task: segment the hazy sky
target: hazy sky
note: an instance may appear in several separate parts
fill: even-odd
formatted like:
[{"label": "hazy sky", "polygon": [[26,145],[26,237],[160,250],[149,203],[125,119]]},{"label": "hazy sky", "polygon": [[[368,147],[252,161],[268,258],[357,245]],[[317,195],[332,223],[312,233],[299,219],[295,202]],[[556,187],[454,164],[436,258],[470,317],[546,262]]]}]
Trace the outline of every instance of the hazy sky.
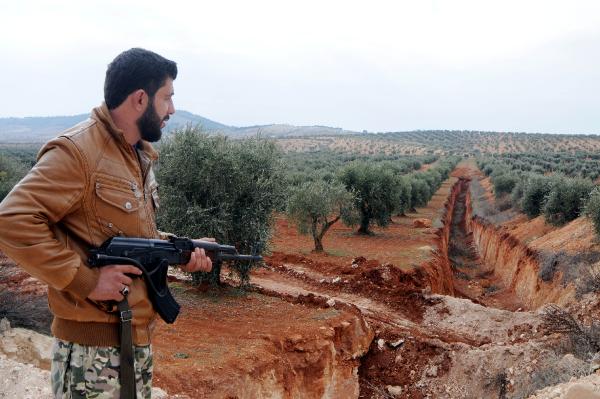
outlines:
[{"label": "hazy sky", "polygon": [[122,1],[4,1],[0,10],[0,117],[85,114],[102,101],[105,66],[120,52],[131,47],[146,47],[178,62],[179,75],[175,83],[175,106],[232,126],[277,123],[335,126],[353,130],[392,131],[419,129],[454,129],[564,133],[600,133],[600,1],[456,0],[374,1],[303,0],[299,1]]}]

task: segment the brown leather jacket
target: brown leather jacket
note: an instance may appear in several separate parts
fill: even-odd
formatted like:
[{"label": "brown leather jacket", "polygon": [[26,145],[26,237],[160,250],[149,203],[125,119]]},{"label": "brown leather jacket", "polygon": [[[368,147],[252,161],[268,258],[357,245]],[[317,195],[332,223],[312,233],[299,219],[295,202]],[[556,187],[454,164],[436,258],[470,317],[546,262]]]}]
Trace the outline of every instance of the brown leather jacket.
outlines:
[{"label": "brown leather jacket", "polygon": [[[150,144],[142,141],[137,150],[127,142],[112,120],[107,108],[104,104],[92,111],[91,118],[69,129],[45,145],[38,154],[38,162],[27,175],[9,194],[0,205],[0,249],[32,275],[48,284],[49,305],[54,317],[52,332],[58,338],[86,345],[118,346],[118,319],[115,313],[108,312],[106,303],[97,303],[86,298],[96,285],[99,271],[87,266],[87,253],[90,247],[97,247],[109,237],[120,235],[132,237],[165,238],[156,230],[155,211],[158,206],[157,186],[151,166],[157,158],[157,154]],[[144,281],[137,277],[130,288],[129,302],[133,312],[133,338],[136,345],[149,345],[156,314],[148,297]]]}]

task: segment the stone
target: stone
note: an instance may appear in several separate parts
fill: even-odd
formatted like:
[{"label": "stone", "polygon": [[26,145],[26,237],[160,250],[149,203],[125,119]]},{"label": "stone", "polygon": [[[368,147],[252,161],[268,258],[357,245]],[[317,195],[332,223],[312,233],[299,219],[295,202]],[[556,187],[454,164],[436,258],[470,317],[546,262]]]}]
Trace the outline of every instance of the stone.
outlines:
[{"label": "stone", "polygon": [[381,350],[383,350],[385,346],[385,340],[381,338],[377,340],[378,349]]},{"label": "stone", "polygon": [[386,388],[387,392],[393,397],[398,398],[402,397],[402,394],[403,390],[401,386],[397,386],[387,385]]},{"label": "stone", "polygon": [[399,340],[392,342],[389,343],[389,344],[392,348],[396,348],[404,344],[404,339],[399,339]]},{"label": "stone", "polygon": [[298,334],[293,334],[287,338],[287,341],[293,344],[296,344],[302,342],[304,338],[303,337],[302,335]]},{"label": "stone", "polygon": [[427,228],[431,227],[432,223],[430,219],[422,218],[418,218],[413,221],[413,227],[420,228]]},{"label": "stone", "polygon": [[6,318],[2,318],[0,321],[0,333],[2,333],[11,329],[11,326],[9,320]]},{"label": "stone", "polygon": [[564,399],[600,399],[600,392],[594,389],[594,386],[590,384],[578,383],[569,387],[564,395]]},{"label": "stone", "polygon": [[331,307],[335,306],[336,302],[333,298],[330,298],[326,303],[327,305]]},{"label": "stone", "polygon": [[426,370],[426,375],[429,377],[437,377],[438,373],[438,367],[435,365],[434,365],[430,367]]},{"label": "stone", "polygon": [[153,386],[151,396],[154,399],[165,399],[169,397],[167,393],[163,390],[159,388]]}]

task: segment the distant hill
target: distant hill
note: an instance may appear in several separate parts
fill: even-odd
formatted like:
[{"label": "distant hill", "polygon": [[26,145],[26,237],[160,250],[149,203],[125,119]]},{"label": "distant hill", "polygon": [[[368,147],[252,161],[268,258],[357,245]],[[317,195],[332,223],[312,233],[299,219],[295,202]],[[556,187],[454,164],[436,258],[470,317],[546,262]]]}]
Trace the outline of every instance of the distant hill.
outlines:
[{"label": "distant hill", "polygon": [[[169,121],[165,129],[166,134],[178,128],[188,125],[200,125],[209,133],[222,134],[232,137],[244,137],[260,135],[277,139],[279,146],[286,152],[301,152],[328,151],[371,154],[446,154],[469,155],[533,152],[540,153],[567,152],[574,153],[580,152],[591,153],[600,152],[600,135],[577,135],[445,130],[423,130],[399,132],[374,133],[349,131],[339,128],[323,126],[296,126],[288,124],[270,124],[239,127],[226,125],[183,110],[178,110]],[[0,146],[21,146],[27,143],[37,147],[66,129],[86,119],[88,114],[69,116],[8,118],[0,118]]]},{"label": "distant hill", "polygon": [[[264,136],[277,137],[296,136],[352,134],[356,133],[337,128],[321,126],[298,126],[283,124],[277,124],[241,127],[228,126],[211,120],[187,111],[179,110],[170,119],[165,129],[167,133],[175,129],[188,125],[201,125],[206,131],[238,137],[251,136],[259,133]],[[62,131],[88,118],[89,114],[81,114],[70,116],[65,116],[10,118],[0,118],[0,143],[42,143],[54,137]]]}]

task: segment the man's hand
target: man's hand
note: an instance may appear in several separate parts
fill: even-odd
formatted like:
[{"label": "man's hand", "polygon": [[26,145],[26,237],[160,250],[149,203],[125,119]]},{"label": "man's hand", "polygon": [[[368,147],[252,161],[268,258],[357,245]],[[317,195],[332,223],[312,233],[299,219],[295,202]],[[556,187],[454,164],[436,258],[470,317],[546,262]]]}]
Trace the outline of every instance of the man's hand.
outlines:
[{"label": "man's hand", "polygon": [[[188,272],[196,272],[200,271],[205,272],[210,272],[212,269],[212,262],[210,258],[205,253],[204,249],[200,248],[195,248],[194,252],[191,253],[190,260],[186,265],[181,265],[180,267],[183,271]],[[210,241],[214,242],[214,239],[204,238],[200,241]]]},{"label": "man's hand", "polygon": [[98,282],[94,290],[89,294],[88,298],[97,301],[105,301],[110,300],[121,301],[124,297],[121,291],[132,283],[132,279],[126,274],[141,275],[143,272],[136,267],[131,265],[108,265],[99,269],[100,275]]}]

